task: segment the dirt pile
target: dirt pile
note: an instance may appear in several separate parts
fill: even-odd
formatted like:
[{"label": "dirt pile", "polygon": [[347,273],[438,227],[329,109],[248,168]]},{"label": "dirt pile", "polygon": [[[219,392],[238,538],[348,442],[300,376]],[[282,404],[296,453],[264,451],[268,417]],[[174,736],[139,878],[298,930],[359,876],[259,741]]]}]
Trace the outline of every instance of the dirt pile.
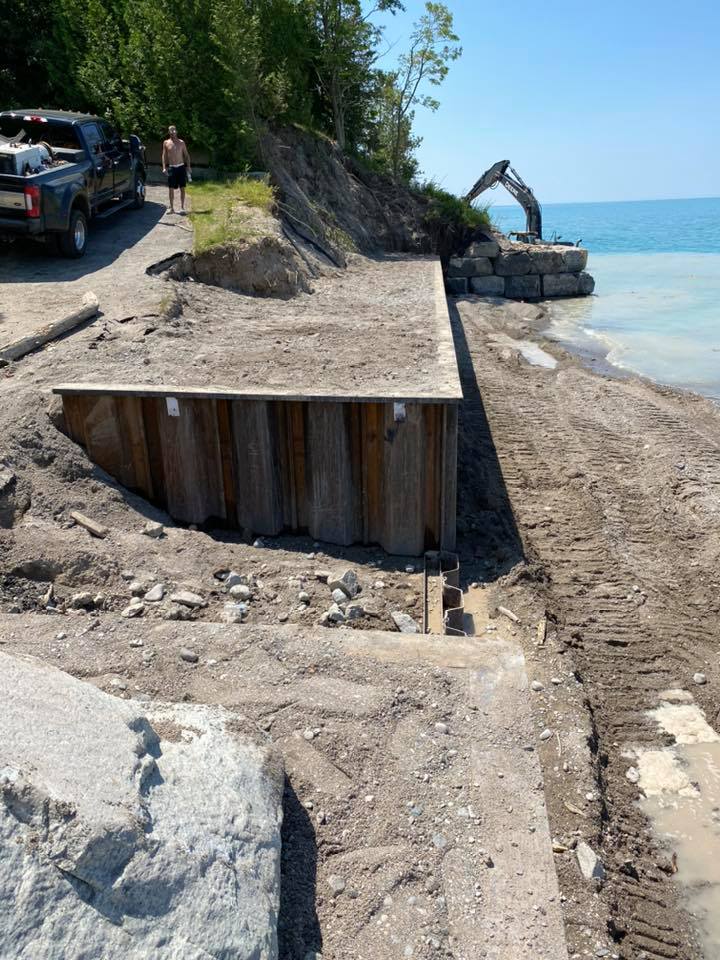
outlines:
[{"label": "dirt pile", "polygon": [[312,281],[333,267],[333,262],[295,232],[287,229],[277,217],[254,208],[242,208],[247,237],[218,245],[198,253],[188,252],[170,266],[169,277],[180,280],[190,279],[204,284],[221,287],[253,296],[289,299],[301,292],[313,293]]}]

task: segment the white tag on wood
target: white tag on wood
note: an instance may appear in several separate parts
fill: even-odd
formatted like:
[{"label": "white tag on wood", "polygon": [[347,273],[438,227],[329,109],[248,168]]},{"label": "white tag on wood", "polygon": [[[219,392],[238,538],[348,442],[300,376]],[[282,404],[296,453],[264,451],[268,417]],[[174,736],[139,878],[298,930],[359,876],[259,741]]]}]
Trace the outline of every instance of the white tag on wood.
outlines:
[{"label": "white tag on wood", "polygon": [[169,416],[178,417],[180,416],[180,411],[179,404],[177,399],[173,397],[167,397],[166,400],[167,412]]}]

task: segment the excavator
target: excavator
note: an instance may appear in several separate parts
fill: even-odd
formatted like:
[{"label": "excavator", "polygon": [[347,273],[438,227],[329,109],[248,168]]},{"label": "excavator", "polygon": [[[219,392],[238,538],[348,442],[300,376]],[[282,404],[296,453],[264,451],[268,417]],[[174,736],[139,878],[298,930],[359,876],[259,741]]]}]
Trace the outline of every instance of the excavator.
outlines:
[{"label": "excavator", "polygon": [[470,205],[481,193],[501,183],[514,198],[518,201],[525,211],[527,220],[525,232],[516,232],[515,235],[522,240],[542,240],[542,217],[541,208],[532,190],[522,179],[507,159],[496,163],[481,176],[466,196],[465,201]]}]

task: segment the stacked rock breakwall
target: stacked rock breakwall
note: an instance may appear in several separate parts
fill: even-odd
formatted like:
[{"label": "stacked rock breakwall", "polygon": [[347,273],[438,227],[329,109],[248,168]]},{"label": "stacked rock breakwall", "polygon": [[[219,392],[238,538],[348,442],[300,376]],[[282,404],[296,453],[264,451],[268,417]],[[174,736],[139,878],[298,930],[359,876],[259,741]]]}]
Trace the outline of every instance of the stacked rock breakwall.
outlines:
[{"label": "stacked rock breakwall", "polygon": [[489,238],[473,242],[466,250],[463,256],[450,259],[446,272],[446,282],[448,293],[455,295],[471,294],[522,300],[537,300],[549,298],[587,296],[593,292],[595,283],[591,275],[584,271],[589,251],[578,247],[540,244],[512,243],[503,237],[498,240]]}]

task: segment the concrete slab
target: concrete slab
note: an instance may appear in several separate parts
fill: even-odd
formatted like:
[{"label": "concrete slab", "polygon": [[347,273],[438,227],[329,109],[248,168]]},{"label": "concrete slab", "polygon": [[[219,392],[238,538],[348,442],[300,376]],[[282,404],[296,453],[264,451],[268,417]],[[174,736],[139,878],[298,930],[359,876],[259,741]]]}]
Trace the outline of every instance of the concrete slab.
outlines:
[{"label": "concrete slab", "polygon": [[192,232],[187,219],[166,214],[166,191],[159,187],[148,187],[146,206],[141,211],[123,210],[106,220],[92,222],[86,255],[79,260],[69,260],[49,253],[43,245],[27,242],[8,245],[0,253],[0,285],[2,292],[0,303],[0,346],[33,334],[36,330],[71,312],[79,306],[85,294],[92,291],[98,298],[102,315],[112,321],[157,311],[158,304],[167,291],[155,279],[145,274],[147,267],[176,253],[188,250],[192,244]]},{"label": "concrete slab", "polygon": [[[238,710],[264,727],[285,756],[289,777],[283,838],[283,889],[280,912],[280,957],[295,958],[312,951],[336,958],[403,960],[445,955],[461,960],[562,960],[567,954],[539,761],[535,747],[524,659],[514,641],[467,639],[319,628],[308,629],[169,622],[139,625],[117,618],[21,616],[0,620],[0,640],[8,651],[36,654],[107,689],[129,694],[220,704]],[[198,654],[198,664],[182,661],[179,650],[190,645]],[[140,635],[143,647],[129,646]]]}]

